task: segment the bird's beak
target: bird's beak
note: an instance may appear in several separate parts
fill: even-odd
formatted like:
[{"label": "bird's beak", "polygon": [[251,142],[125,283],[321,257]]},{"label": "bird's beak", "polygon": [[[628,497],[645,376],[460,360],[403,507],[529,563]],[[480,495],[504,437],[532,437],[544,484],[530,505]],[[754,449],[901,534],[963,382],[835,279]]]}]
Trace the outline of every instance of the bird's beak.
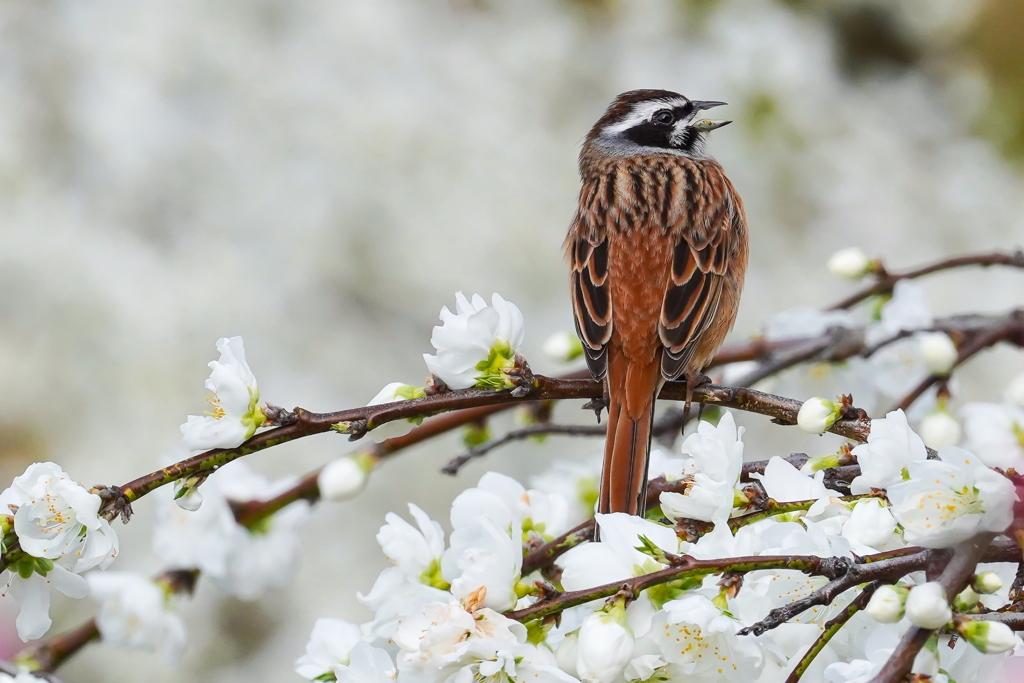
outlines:
[{"label": "bird's beak", "polygon": [[709,109],[720,106],[726,105],[727,103],[719,101],[691,101],[691,103],[694,107],[696,111],[701,111]]},{"label": "bird's beak", "polygon": [[704,119],[692,123],[689,127],[702,132],[708,132],[722,127],[733,122],[729,120],[718,120]]}]

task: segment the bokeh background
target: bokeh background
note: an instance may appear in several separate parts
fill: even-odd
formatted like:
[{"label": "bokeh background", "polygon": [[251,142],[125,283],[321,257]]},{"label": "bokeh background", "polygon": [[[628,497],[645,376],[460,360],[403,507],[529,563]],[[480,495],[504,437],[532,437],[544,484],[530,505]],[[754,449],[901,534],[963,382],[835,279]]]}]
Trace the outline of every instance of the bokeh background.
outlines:
[{"label": "bokeh background", "polygon": [[[153,468],[174,449],[185,414],[203,411],[204,381],[217,337],[242,334],[266,401],[328,411],[365,403],[387,381],[422,382],[431,326],[456,291],[502,294],[522,307],[527,319],[527,355],[539,371],[557,371],[538,351],[548,334],[571,327],[561,243],[577,199],[576,155],[584,133],[618,92],[639,87],[671,88],[695,98],[725,100],[734,125],[713,134],[709,150],[723,162],[746,202],[752,231],[752,267],[734,339],[751,338],[772,313],[794,305],[822,305],[852,288],[828,275],[824,260],[837,248],[858,245],[897,268],[955,252],[1018,247],[1024,240],[1024,5],[1017,0],[492,0],[8,0],[0,5],[0,482],[7,482],[33,460],[54,459],[84,483],[121,483]],[[369,618],[354,598],[385,565],[373,538],[385,512],[412,500],[443,521],[451,498],[490,467],[525,479],[555,458],[585,458],[601,445],[560,440],[509,448],[449,479],[437,469],[461,447],[456,434],[403,454],[379,470],[360,499],[318,508],[305,528],[303,569],[294,585],[252,604],[236,601],[201,583],[195,599],[182,605],[192,642],[179,670],[168,669],[158,657],[94,645],[61,670],[66,682],[108,681],[112,667],[145,675],[147,681],[297,681],[291,670],[316,617]],[[926,281],[936,311],[1004,310],[1024,300],[1020,273],[972,271]],[[340,437],[322,436],[254,455],[249,465],[273,477],[306,472],[353,448]],[[1006,349],[976,359],[957,399],[996,398],[1003,381],[1024,364]],[[121,569],[161,570],[150,550],[152,501],[142,500],[133,523],[121,528]],[[750,457],[835,446],[774,427],[756,416],[746,416]],[[55,632],[91,616],[91,603],[60,598],[54,604]],[[12,605],[0,603],[0,650],[17,649]],[[585,420],[575,405],[564,405],[559,419]]]}]

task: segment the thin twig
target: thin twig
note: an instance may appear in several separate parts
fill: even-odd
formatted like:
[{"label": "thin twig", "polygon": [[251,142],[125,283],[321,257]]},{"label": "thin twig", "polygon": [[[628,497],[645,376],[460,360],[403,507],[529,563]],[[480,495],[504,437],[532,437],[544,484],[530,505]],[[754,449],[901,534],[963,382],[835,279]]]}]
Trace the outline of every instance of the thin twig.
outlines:
[{"label": "thin twig", "polygon": [[[569,425],[546,422],[517,429],[509,432],[498,438],[472,448],[466,452],[449,460],[441,471],[445,474],[455,476],[463,466],[472,460],[481,457],[502,446],[527,439],[532,437],[554,435],[578,437],[602,437],[606,435],[607,425]],[[670,408],[652,427],[651,433],[654,438],[667,434],[677,435],[683,426],[683,411]]]},{"label": "thin twig", "polygon": [[[1006,341],[1011,342],[1019,346],[1024,346],[1024,310],[1018,309],[1007,315],[1001,322],[975,334],[958,349],[957,359],[951,369],[956,368],[980,352],[1000,342]],[[949,376],[930,375],[922,381],[904,397],[892,410],[900,409],[905,411],[922,395],[931,387],[937,383],[947,380]]]},{"label": "thin twig", "polygon": [[55,669],[71,656],[76,653],[89,643],[100,639],[100,633],[95,620],[91,619],[78,627],[47,639],[18,654],[18,661],[27,662],[34,672],[49,672]]},{"label": "thin twig", "polygon": [[604,436],[606,432],[606,425],[570,425],[546,423],[544,424],[532,425],[511,431],[498,438],[472,448],[466,452],[449,460],[441,471],[446,474],[454,476],[470,460],[481,457],[504,445],[537,436],[557,435],[579,437],[595,437]]},{"label": "thin twig", "polygon": [[883,559],[877,559],[873,556],[867,556],[856,561],[847,560],[848,571],[803,598],[774,609],[760,621],[737,632],[741,635],[753,634],[757,635],[773,629],[815,606],[830,604],[843,593],[861,584],[877,580],[882,580],[892,583],[908,573],[923,569],[927,564],[929,551],[913,547],[900,550],[899,556],[889,552]]},{"label": "thin twig", "polygon": [[831,578],[848,570],[841,558],[826,558],[810,555],[784,555],[780,556],[757,556],[730,558],[722,560],[698,560],[689,556],[678,557],[676,563],[659,571],[583,590],[556,593],[525,608],[507,613],[507,617],[521,621],[539,618],[558,613],[571,607],[614,595],[621,590],[626,590],[635,595],[648,588],[682,578],[693,578],[726,572],[743,573],[760,570],[787,569]]},{"label": "thin twig", "polygon": [[898,281],[909,279],[913,279],[941,271],[968,266],[984,266],[1001,265],[1019,268],[1024,268],[1024,252],[1019,250],[1011,254],[998,252],[992,253],[968,255],[943,259],[929,264],[898,273],[885,273],[873,284],[853,294],[831,306],[826,310],[836,310],[847,309],[873,296],[890,293]]},{"label": "thin twig", "polygon": [[797,665],[787,678],[785,683],[797,683],[812,663],[832,638],[855,614],[865,608],[874,592],[883,582],[875,581],[866,586],[857,597],[846,606],[839,615],[828,621],[824,626],[822,632],[800,660]]}]

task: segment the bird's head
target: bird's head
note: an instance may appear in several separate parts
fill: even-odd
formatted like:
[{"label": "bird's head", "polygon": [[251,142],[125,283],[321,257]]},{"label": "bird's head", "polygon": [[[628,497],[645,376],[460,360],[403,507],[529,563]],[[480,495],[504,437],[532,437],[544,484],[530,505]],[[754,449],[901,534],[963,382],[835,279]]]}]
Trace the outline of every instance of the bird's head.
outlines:
[{"label": "bird's head", "polygon": [[636,90],[621,94],[612,103],[588,134],[587,145],[598,149],[605,154],[616,156],[631,156],[647,153],[670,153],[697,159],[706,158],[704,144],[706,133],[732,122],[705,118],[700,114],[705,110],[726,104],[724,102],[691,100],[677,93],[663,90]]}]

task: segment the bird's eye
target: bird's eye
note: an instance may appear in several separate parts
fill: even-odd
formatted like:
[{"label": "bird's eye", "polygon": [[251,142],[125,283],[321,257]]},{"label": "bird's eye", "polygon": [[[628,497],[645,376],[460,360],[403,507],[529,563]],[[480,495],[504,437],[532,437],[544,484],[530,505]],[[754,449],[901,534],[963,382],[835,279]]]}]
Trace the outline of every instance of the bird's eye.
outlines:
[{"label": "bird's eye", "polygon": [[666,125],[674,123],[674,116],[671,110],[664,109],[666,110],[659,110],[653,115],[652,120],[657,123]]}]

